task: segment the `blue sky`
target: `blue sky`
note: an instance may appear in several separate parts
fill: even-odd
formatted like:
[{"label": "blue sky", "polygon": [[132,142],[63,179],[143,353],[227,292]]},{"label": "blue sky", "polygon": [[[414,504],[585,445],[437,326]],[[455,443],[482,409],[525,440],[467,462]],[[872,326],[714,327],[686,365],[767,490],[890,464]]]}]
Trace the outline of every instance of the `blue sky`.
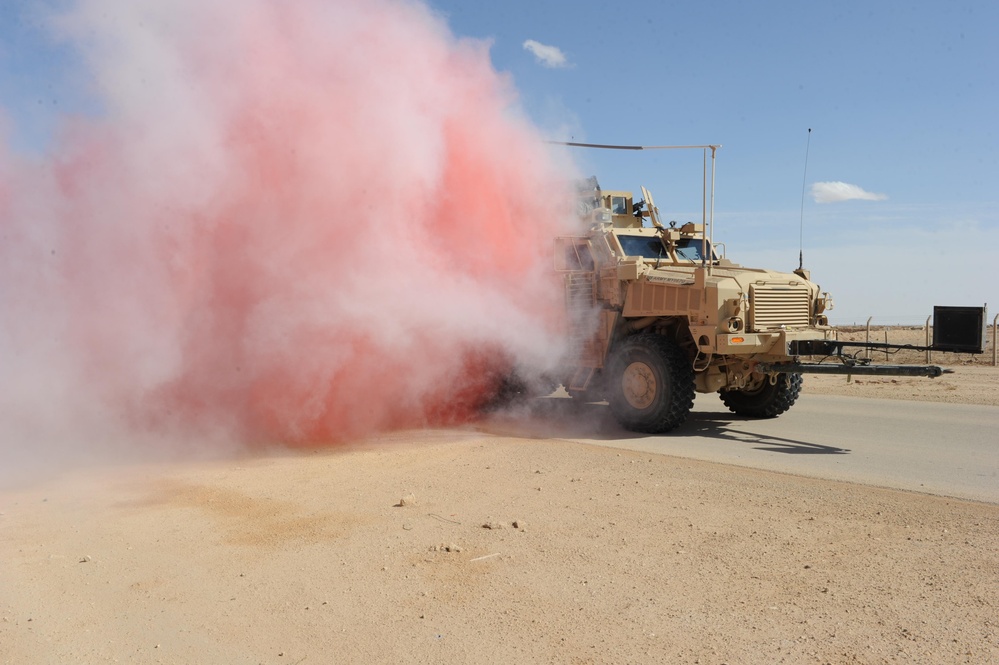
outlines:
[{"label": "blue sky", "polygon": [[[491,40],[494,66],[512,76],[528,114],[554,137],[609,144],[722,144],[717,160],[716,239],[726,241],[729,257],[744,264],[789,269],[797,267],[799,236],[804,236],[805,264],[837,300],[834,323],[860,321],[922,323],[935,304],[979,305],[991,299],[999,308],[999,135],[995,126],[999,115],[999,3],[989,2],[547,2],[468,3],[457,0],[432,0],[457,35]],[[604,188],[633,189],[647,184],[665,217],[697,218],[700,213],[700,153],[587,151],[576,153],[584,171],[597,175]],[[881,199],[817,203],[810,194],[813,183],[845,182]],[[523,45],[529,40],[558,49],[566,62],[552,67]],[[799,234],[806,147],[809,152],[803,234]]]},{"label": "blue sky", "polygon": [[[718,144],[715,239],[726,243],[728,257],[742,263],[790,270],[797,266],[806,142],[811,127],[803,232],[805,265],[836,300],[833,322],[921,323],[937,304],[978,305],[990,300],[999,312],[999,137],[995,126],[999,115],[999,2],[596,2],[429,0],[457,36],[489,41],[493,67],[509,76],[526,115],[551,138],[615,144]],[[83,94],[85,76],[73,51],[50,41],[33,12],[38,3],[9,1],[0,4],[0,102],[13,125],[9,143],[20,151],[42,150],[59,115],[67,111],[97,113]],[[619,152],[573,151],[583,173],[596,175],[606,189],[650,187],[665,219],[699,219],[701,153],[667,151]],[[813,183],[845,183],[870,197],[819,203],[811,195]]]}]

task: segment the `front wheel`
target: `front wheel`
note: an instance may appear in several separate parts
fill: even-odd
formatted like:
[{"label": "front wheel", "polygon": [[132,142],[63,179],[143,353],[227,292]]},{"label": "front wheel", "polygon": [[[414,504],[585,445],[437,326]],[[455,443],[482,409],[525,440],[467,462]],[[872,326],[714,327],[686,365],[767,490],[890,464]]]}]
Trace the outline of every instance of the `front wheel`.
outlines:
[{"label": "front wheel", "polygon": [[613,356],[607,372],[606,394],[612,413],[621,425],[630,430],[648,433],[662,433],[674,429],[687,419],[693,403],[694,385],[692,365],[682,349],[665,337],[651,334],[640,334],[625,339]]},{"label": "front wheel", "polygon": [[769,377],[763,377],[760,385],[754,389],[746,390],[722,390],[720,394],[722,400],[729,410],[739,415],[754,418],[774,418],[785,412],[796,402],[804,382],[800,373],[781,373],[776,375],[776,381],[771,381]]}]

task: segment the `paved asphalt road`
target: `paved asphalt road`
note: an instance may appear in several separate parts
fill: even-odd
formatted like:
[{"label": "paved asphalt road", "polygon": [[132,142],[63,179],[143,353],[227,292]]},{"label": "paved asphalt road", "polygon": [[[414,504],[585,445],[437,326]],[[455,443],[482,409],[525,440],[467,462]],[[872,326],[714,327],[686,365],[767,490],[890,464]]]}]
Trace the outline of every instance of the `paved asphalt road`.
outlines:
[{"label": "paved asphalt road", "polygon": [[801,396],[793,408],[777,419],[747,420],[729,413],[716,395],[698,395],[689,421],[675,432],[661,436],[637,435],[620,429],[613,421],[605,405],[583,405],[573,418],[564,418],[569,410],[560,405],[569,401],[550,397],[554,413],[564,416],[548,420],[553,425],[546,435],[610,446],[810,476],[995,503],[999,503],[999,407],[808,395]]}]

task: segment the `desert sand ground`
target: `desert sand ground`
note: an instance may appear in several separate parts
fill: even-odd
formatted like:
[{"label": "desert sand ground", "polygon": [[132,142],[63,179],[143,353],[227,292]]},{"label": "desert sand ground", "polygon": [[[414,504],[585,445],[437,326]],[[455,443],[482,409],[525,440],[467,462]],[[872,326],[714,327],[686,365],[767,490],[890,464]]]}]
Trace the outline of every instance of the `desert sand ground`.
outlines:
[{"label": "desert sand ground", "polygon": [[[0,663],[723,663],[999,663],[999,506],[615,450],[563,440],[515,438],[491,433],[486,422],[463,430],[390,433],[348,447],[306,451],[281,450],[223,459],[81,469],[0,493]],[[938,379],[806,377],[807,392],[999,405],[999,370],[978,359],[933,357],[957,371]]]}]

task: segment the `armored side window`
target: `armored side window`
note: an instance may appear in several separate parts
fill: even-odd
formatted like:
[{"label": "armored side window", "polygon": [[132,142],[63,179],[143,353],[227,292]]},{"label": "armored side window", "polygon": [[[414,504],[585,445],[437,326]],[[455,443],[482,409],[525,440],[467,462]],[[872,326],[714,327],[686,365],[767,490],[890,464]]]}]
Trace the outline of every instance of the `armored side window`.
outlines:
[{"label": "armored side window", "polygon": [[555,267],[556,271],[574,272],[594,270],[595,265],[588,241],[584,238],[555,238]]}]

